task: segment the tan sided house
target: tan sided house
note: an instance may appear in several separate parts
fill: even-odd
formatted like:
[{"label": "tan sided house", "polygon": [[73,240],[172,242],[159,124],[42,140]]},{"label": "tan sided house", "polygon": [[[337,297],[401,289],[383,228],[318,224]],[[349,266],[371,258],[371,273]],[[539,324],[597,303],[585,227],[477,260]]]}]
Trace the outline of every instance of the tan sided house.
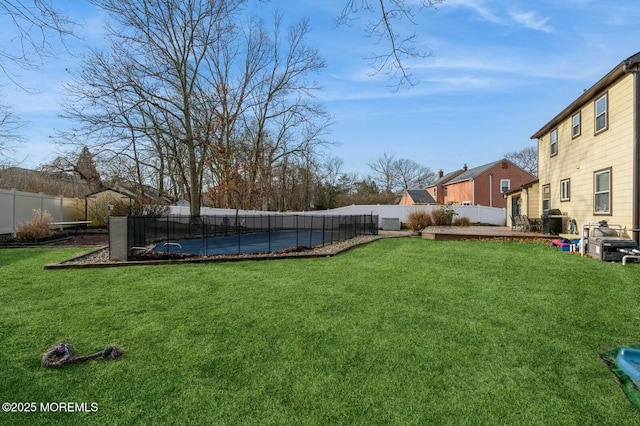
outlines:
[{"label": "tan sided house", "polygon": [[[640,52],[620,63],[530,137],[538,140],[538,162],[540,194],[539,207],[541,212],[550,209],[558,209],[577,221],[578,227],[585,223],[605,220],[610,224],[636,229],[640,227],[640,82]],[[631,234],[637,242],[639,233]]]}]

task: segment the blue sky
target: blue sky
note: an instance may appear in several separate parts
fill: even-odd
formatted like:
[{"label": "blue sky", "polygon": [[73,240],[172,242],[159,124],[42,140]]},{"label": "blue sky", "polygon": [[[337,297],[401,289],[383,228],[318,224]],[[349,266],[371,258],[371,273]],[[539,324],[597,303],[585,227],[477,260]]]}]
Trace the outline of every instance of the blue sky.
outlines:
[{"label": "blue sky", "polygon": [[[335,19],[347,0],[272,0],[270,4],[258,6],[264,14],[279,8],[288,20],[308,16],[312,30],[308,43],[319,49],[327,64],[325,71],[316,77],[323,87],[319,97],[333,117],[328,140],[336,144],[326,153],[344,160],[343,172],[371,173],[367,164],[386,153],[399,158],[408,158],[434,170],[454,171],[465,164],[474,167],[500,159],[506,153],[534,145],[531,135],[617,64],[640,50],[640,3],[636,0],[447,0],[436,8],[422,11],[415,26],[397,22],[397,31],[417,32],[419,47],[433,51],[433,56],[405,61],[419,85],[391,91],[387,75],[371,76],[364,57],[377,48],[372,40],[364,37],[365,14],[350,27],[335,27]],[[78,58],[65,56],[57,60],[50,60],[40,72],[21,72],[20,80],[40,92],[32,95],[8,85],[2,86],[2,96],[28,124],[21,132],[26,140],[12,156],[25,167],[33,167],[53,159],[59,150],[50,137],[57,129],[70,126],[56,117],[64,95],[61,86],[69,78],[65,70],[76,66]],[[101,16],[88,5],[78,9],[76,1],[58,1],[55,6],[67,9],[69,16],[82,22],[79,33],[85,40],[71,43],[72,50],[79,52],[87,45],[99,45],[101,41]],[[6,17],[0,17],[0,39],[6,39]]]}]

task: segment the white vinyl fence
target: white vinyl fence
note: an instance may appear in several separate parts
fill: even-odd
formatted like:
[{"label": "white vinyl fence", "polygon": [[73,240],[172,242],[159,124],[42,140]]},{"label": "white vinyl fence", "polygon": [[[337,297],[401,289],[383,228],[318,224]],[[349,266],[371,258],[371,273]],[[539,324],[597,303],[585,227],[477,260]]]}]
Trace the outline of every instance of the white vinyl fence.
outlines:
[{"label": "white vinyl fence", "polygon": [[40,193],[31,193],[14,190],[0,189],[0,235],[9,234],[16,236],[18,225],[23,222],[33,219],[33,210],[38,209],[42,211],[47,211],[53,218],[53,222],[65,222],[76,221],[85,219],[85,206],[84,200],[76,198],[66,198],[62,196],[53,196]]},{"label": "white vinyl fence", "polygon": [[[430,213],[433,210],[442,208],[442,206],[434,205],[415,205],[411,206],[401,205],[352,205],[329,210],[302,212],[269,212],[250,210],[241,210],[237,213],[241,215],[248,214],[302,214],[325,215],[366,215],[370,214],[378,216],[380,223],[384,223],[383,219],[397,219],[402,223],[407,223],[409,214],[415,211],[425,211]],[[505,225],[507,216],[506,209],[482,206],[462,206],[454,205],[452,207],[459,217],[467,217],[473,223],[480,223],[501,226]],[[203,207],[201,209],[201,215],[212,216],[235,215],[237,210],[231,209],[222,209]],[[190,215],[189,207],[177,206],[170,206],[170,214],[175,215]]]}]

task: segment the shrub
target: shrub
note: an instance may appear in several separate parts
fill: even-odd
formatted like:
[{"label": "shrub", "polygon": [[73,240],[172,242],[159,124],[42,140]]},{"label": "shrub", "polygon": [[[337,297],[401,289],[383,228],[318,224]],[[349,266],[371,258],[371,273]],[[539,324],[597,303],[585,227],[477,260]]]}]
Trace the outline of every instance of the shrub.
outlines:
[{"label": "shrub", "polygon": [[103,197],[97,199],[89,204],[87,208],[87,220],[91,221],[90,227],[106,227],[108,223],[108,219],[110,212],[109,208],[109,204],[112,204],[111,200]]},{"label": "shrub", "polygon": [[450,226],[452,223],[453,216],[456,215],[455,210],[450,206],[443,206],[439,209],[436,209],[431,212],[433,224],[437,226]]},{"label": "shrub", "polygon": [[461,217],[453,220],[452,224],[454,226],[469,227],[471,224],[471,222],[469,218],[467,217]]},{"label": "shrub", "polygon": [[34,218],[29,221],[22,222],[18,225],[17,236],[18,240],[36,240],[45,238],[51,236],[54,232],[50,226],[53,220],[52,216],[46,211],[42,211],[39,209],[34,209],[32,210]]},{"label": "shrub", "polygon": [[408,227],[413,231],[419,231],[427,227],[432,225],[432,219],[430,215],[425,211],[417,211],[411,212],[408,216]]}]

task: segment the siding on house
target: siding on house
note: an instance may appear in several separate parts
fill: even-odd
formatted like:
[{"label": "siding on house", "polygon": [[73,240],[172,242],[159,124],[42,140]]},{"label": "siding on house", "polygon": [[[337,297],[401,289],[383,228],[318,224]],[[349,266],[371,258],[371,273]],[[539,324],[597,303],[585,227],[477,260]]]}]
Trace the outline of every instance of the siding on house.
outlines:
[{"label": "siding on house", "polygon": [[437,204],[445,204],[444,190],[444,185],[451,180],[455,178],[461,174],[467,169],[465,164],[465,168],[454,171],[445,175],[440,169],[438,179],[433,183],[425,188],[431,197],[433,197]]},{"label": "siding on house", "polygon": [[[447,194],[444,198],[444,204],[452,203],[454,204],[461,205],[466,202],[470,203],[472,205],[476,205],[474,194],[474,181],[472,180],[465,181],[450,185],[446,185],[446,190]],[[489,206],[488,203],[483,205]]]},{"label": "siding on house", "polygon": [[[537,218],[541,218],[541,212],[539,208],[540,189],[538,180],[536,180],[514,189],[507,193],[507,226],[513,226],[512,217],[518,215],[525,215],[532,219]],[[514,198],[519,201],[519,211],[514,211]]]},{"label": "siding on house", "polygon": [[[555,127],[546,131],[538,138],[539,172],[540,190],[546,185],[550,185],[550,208],[557,208],[576,220],[579,225],[591,221],[606,220],[610,223],[620,225],[629,228],[633,228],[633,196],[634,184],[633,167],[634,145],[634,75],[623,73],[620,77],[576,106],[570,114]],[[611,214],[595,214],[594,209],[594,172],[607,169],[611,169]],[[607,95],[607,128],[595,135],[595,101],[605,94]],[[579,111],[581,115],[581,131],[579,136],[572,138],[572,117]],[[568,179],[570,183],[570,196],[568,200],[561,200],[561,182]],[[557,128],[557,154],[552,156],[550,145],[550,133]],[[542,212],[542,196],[538,204]]]}]

